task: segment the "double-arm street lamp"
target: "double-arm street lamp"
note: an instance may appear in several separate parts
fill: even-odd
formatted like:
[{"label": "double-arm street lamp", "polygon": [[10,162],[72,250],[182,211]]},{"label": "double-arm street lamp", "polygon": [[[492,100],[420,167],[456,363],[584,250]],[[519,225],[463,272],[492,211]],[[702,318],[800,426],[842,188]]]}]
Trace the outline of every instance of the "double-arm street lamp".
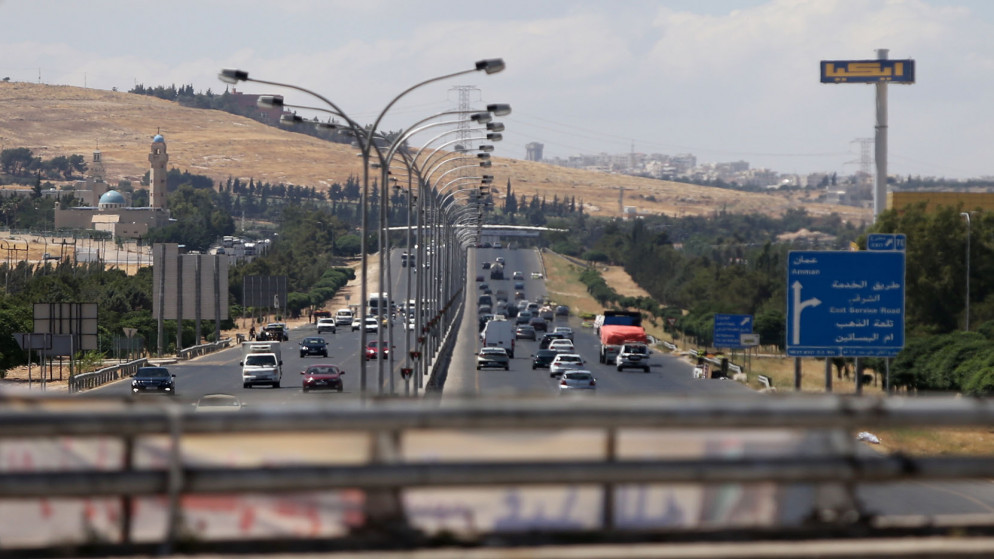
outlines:
[{"label": "double-arm street lamp", "polygon": [[[310,90],[290,84],[249,78],[247,71],[231,69],[223,69],[219,74],[219,79],[226,83],[250,82],[287,88],[301,92],[320,100],[344,120],[359,145],[363,168],[362,189],[360,198],[362,235],[360,240],[361,264],[360,341],[360,391],[363,402],[368,394],[366,361],[363,354],[367,343],[365,323],[367,316],[367,298],[368,268],[367,249],[368,225],[367,221],[369,184],[370,157],[376,145],[376,135],[381,122],[389,110],[402,98],[411,92],[429,84],[480,71],[491,74],[502,71],[505,65],[502,59],[488,59],[476,62],[474,68],[443,75],[425,80],[407,88],[393,98],[379,113],[370,127],[365,128],[351,118],[334,103],[325,97]],[[383,154],[380,150],[376,148],[376,154],[383,166],[388,166]],[[381,378],[376,392],[382,392],[383,386]]]}]

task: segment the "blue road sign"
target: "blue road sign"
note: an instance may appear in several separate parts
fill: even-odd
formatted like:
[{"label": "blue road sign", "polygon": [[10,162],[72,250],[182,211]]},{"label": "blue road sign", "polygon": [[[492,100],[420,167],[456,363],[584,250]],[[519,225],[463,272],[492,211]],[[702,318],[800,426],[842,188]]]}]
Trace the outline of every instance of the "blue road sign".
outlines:
[{"label": "blue road sign", "polygon": [[867,250],[874,251],[902,251],[906,250],[906,236],[903,234],[870,234],[867,238]]},{"label": "blue road sign", "polygon": [[898,355],[904,344],[905,288],[905,252],[896,251],[845,251],[797,251],[789,253],[787,308],[787,356],[865,356],[886,357]]},{"label": "blue road sign", "polygon": [[753,330],[753,315],[716,314],[714,316],[714,346],[721,348],[739,348],[744,347],[741,342],[741,334],[751,334]]}]

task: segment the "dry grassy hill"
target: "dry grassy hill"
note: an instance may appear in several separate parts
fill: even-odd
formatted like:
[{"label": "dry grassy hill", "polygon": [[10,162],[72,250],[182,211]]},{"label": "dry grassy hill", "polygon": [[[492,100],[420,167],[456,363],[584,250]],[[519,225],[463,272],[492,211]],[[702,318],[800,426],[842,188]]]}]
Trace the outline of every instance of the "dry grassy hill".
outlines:
[{"label": "dry grassy hill", "polygon": [[[223,180],[233,177],[324,188],[362,172],[354,149],[268,126],[224,112],[185,108],[170,102],[140,95],[64,86],[17,83],[0,83],[0,137],[5,147],[29,147],[38,157],[49,158],[59,155],[83,154],[88,162],[94,149],[101,150],[108,182],[115,184],[120,178],[137,182],[148,168],[147,156],[151,137],[160,131],[166,137],[171,167]],[[865,222],[871,218],[869,210],[844,206],[817,204],[808,199],[777,194],[740,193],[721,189],[565,168],[495,156],[491,170],[500,195],[509,179],[517,195],[575,196],[584,202],[587,213],[599,215],[619,215],[619,190],[624,187],[624,205],[638,207],[642,212],[675,215],[701,215],[720,209],[738,213],[760,213],[778,215],[789,208],[804,207],[812,214],[839,213],[846,221]]]}]

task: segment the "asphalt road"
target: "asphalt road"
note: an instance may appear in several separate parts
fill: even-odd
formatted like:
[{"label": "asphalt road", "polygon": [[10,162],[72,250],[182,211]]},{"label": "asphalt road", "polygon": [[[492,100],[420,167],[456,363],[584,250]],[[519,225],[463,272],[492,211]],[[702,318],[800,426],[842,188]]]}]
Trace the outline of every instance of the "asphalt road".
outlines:
[{"label": "asphalt road", "polygon": [[[304,337],[316,334],[314,325],[292,330],[290,342],[284,343],[284,375],[281,388],[243,388],[240,376],[240,351],[235,348],[169,367],[177,375],[177,400],[195,402],[203,393],[231,393],[246,402],[286,405],[318,401],[358,404],[359,397],[359,334],[343,327],[337,334],[323,334],[329,345],[329,358],[299,356],[297,343]],[[482,273],[493,289],[504,288],[513,296],[513,279],[491,280],[482,268],[482,261],[493,261],[499,254],[506,259],[506,277],[519,270],[525,273],[526,295],[533,301],[546,293],[544,280],[530,278],[531,272],[542,271],[539,255],[534,250],[471,250],[467,287],[468,304],[459,333],[456,350],[444,389],[442,403],[451,398],[476,397],[550,397],[558,393],[557,383],[544,369],[532,370],[530,357],[538,343],[520,339],[510,370],[475,370],[475,353],[479,347],[476,305],[477,273]],[[719,395],[751,393],[745,386],[730,380],[693,380],[691,364],[687,360],[658,352],[650,358],[651,371],[647,374],[635,369],[618,372],[611,366],[597,363],[597,341],[590,329],[583,329],[577,316],[555,319],[553,323],[570,325],[575,331],[575,344],[597,379],[597,397],[657,394],[708,394]],[[871,513],[887,515],[974,513],[994,514],[994,485],[987,481],[882,484],[856,487],[855,496]],[[789,437],[781,435],[744,437],[744,442],[732,444],[736,452],[817,452],[826,443],[819,433]],[[345,369],[344,392],[302,392],[299,373],[308,365],[330,361]],[[786,521],[798,521],[808,512],[816,491],[809,487],[793,487],[783,490],[779,515]],[[368,362],[367,381],[372,392],[382,385],[384,393],[390,393],[389,367],[381,379],[377,361]],[[398,252],[393,255],[395,301],[403,300],[405,277]],[[127,395],[129,382],[123,381],[97,389],[96,393]],[[701,446],[722,449],[736,436],[726,433]],[[394,344],[400,353],[405,347],[405,332],[397,321]],[[394,392],[404,394],[404,384],[395,371]],[[400,367],[399,355],[394,370]],[[788,424],[783,433],[790,433]]]}]

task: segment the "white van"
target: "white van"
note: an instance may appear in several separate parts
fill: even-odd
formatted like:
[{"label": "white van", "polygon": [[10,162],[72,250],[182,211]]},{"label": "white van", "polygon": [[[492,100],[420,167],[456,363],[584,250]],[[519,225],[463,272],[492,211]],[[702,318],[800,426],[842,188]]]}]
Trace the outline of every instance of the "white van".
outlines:
[{"label": "white van", "polygon": [[514,358],[515,343],[516,339],[515,330],[516,327],[514,323],[505,319],[500,319],[496,318],[489,320],[480,335],[481,346],[485,347],[490,346],[503,347],[510,358]]},{"label": "white van", "polygon": [[335,315],[335,322],[336,326],[350,326],[354,318],[354,312],[350,309],[344,308],[338,310]]}]

